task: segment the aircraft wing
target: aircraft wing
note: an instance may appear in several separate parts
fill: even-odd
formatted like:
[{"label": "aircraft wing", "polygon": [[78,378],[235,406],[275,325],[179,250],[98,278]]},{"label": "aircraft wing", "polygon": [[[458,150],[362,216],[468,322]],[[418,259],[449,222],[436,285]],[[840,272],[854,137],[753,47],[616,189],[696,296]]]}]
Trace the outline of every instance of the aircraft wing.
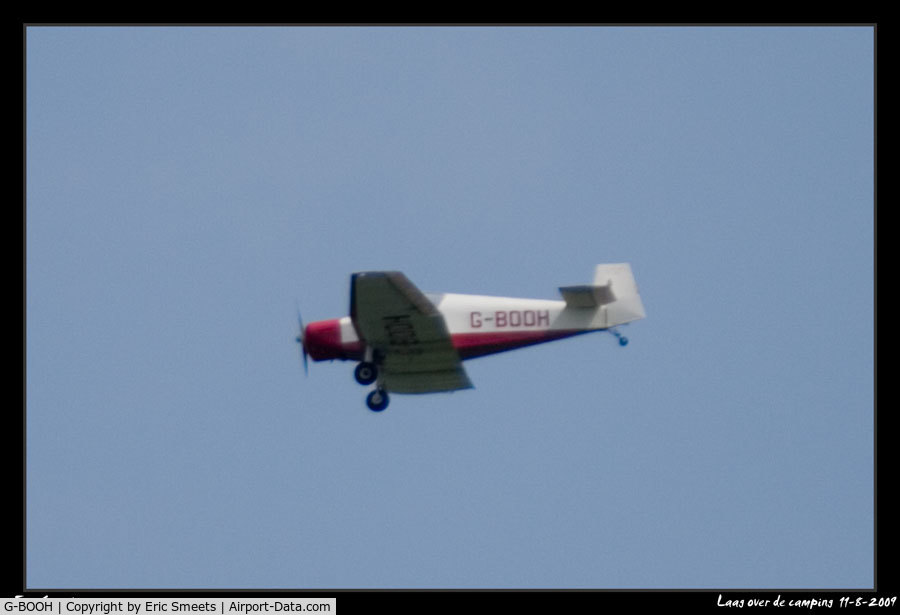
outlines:
[{"label": "aircraft wing", "polygon": [[384,389],[398,393],[426,393],[473,388],[453,345],[444,318],[431,301],[400,272],[365,272],[352,274],[350,316],[361,340],[374,349]]}]

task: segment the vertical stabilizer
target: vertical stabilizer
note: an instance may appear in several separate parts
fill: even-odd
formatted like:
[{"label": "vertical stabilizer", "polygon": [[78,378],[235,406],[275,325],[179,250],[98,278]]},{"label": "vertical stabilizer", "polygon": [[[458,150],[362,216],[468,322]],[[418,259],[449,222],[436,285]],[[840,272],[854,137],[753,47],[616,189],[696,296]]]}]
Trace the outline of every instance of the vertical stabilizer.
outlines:
[{"label": "vertical stabilizer", "polygon": [[596,266],[593,285],[597,287],[608,287],[616,299],[605,305],[608,326],[613,326],[644,318],[645,312],[631,268],[629,263],[619,263],[617,264],[600,264]]}]

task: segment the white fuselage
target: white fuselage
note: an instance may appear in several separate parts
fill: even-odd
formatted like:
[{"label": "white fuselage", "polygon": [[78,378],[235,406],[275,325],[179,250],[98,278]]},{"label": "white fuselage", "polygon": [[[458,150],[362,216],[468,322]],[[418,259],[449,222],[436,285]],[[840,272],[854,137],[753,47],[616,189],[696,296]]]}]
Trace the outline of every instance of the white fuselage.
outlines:
[{"label": "white fuselage", "polygon": [[[426,297],[434,304],[443,316],[453,344],[463,359],[476,357],[607,328],[608,324],[607,309],[572,308],[563,301],[445,293],[425,293]],[[324,351],[320,358],[344,358],[358,361],[365,350],[350,316],[328,321],[335,324],[331,327],[336,335],[331,336],[333,352]]]}]

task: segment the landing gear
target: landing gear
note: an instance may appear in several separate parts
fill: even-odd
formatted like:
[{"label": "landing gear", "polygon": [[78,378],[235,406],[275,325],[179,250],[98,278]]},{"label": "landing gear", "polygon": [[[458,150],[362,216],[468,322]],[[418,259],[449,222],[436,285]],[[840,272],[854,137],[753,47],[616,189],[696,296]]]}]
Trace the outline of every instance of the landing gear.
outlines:
[{"label": "landing gear", "polygon": [[628,343],[628,338],[624,336],[614,329],[608,329],[608,331],[618,339],[619,345],[625,347]]},{"label": "landing gear", "polygon": [[380,378],[374,350],[372,347],[367,347],[362,360],[355,369],[354,376],[357,382],[363,385],[367,385],[376,382],[375,389],[368,394],[366,401],[368,408],[374,412],[381,412],[388,406],[389,398],[387,391],[383,388],[383,384]]},{"label": "landing gear", "polygon": [[375,412],[383,411],[388,405],[389,401],[389,397],[386,391],[377,387],[366,397],[366,402],[369,409]]},{"label": "landing gear", "polygon": [[377,377],[377,368],[375,364],[371,362],[363,361],[355,368],[354,375],[357,382],[362,385],[368,385],[375,381]]}]

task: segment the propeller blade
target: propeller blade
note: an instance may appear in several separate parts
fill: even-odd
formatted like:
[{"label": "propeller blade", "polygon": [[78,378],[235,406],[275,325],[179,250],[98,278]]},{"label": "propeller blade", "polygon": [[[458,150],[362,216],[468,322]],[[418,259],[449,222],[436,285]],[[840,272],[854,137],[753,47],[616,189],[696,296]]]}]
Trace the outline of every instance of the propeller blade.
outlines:
[{"label": "propeller blade", "polygon": [[295,337],[296,342],[300,345],[302,356],[304,372],[308,377],[308,355],[304,341],[305,330],[299,308],[297,308],[297,314],[299,329],[299,334]]}]

